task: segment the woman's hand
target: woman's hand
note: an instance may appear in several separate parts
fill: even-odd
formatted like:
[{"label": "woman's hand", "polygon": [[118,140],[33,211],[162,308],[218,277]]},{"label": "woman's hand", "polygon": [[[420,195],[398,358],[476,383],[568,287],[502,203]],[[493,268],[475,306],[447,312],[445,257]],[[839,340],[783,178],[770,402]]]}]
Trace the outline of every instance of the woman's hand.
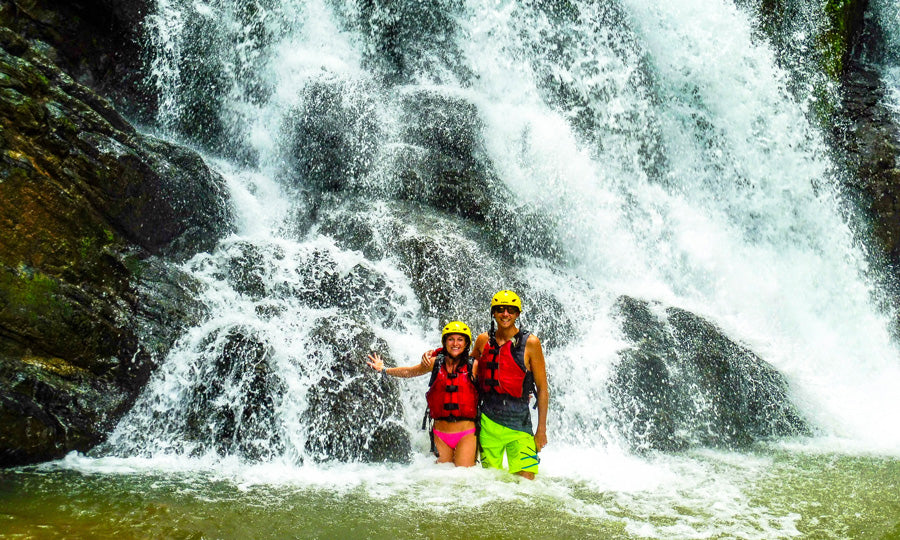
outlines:
[{"label": "woman's hand", "polygon": [[437,356],[435,351],[426,351],[422,357],[421,364],[425,370],[425,371],[429,371],[433,368],[434,362]]},{"label": "woman's hand", "polygon": [[381,357],[376,353],[372,353],[368,355],[369,361],[366,363],[375,370],[380,372],[384,370],[384,363]]}]

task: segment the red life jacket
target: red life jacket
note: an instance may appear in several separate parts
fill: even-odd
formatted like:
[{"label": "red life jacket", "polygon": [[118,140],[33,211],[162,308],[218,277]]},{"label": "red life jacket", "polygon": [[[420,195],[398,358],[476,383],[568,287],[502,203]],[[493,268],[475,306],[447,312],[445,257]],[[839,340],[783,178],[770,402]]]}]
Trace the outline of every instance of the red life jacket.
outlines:
[{"label": "red life jacket", "polygon": [[426,395],[430,418],[440,420],[475,420],[477,415],[478,395],[476,388],[470,377],[472,363],[464,361],[458,364],[454,373],[450,375],[444,363],[445,355],[439,354],[435,362],[436,368],[433,372],[433,380]]},{"label": "red life jacket", "polygon": [[521,331],[516,335],[498,348],[493,336],[486,345],[479,360],[478,377],[478,390],[484,394],[504,394],[517,398],[523,398],[527,400],[534,389],[533,374],[526,369],[524,358],[525,352],[525,344],[530,332]]}]

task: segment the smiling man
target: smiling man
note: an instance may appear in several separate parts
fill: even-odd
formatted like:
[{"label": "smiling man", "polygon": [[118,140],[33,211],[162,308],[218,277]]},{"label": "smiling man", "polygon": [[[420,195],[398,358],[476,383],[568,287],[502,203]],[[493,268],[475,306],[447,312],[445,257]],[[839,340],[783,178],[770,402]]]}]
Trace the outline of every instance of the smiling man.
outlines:
[{"label": "smiling man", "polygon": [[[544,357],[540,341],[535,335],[517,328],[516,323],[522,311],[522,301],[513,291],[501,290],[492,297],[491,306],[492,324],[490,332],[480,334],[476,339],[472,355],[477,358],[477,380],[480,396],[480,433],[479,442],[483,467],[502,468],[503,456],[505,452],[510,472],[531,479],[538,473],[539,453],[547,443],[546,425],[549,397]],[[533,432],[529,404],[531,393],[537,397],[538,422],[537,429]]]}]

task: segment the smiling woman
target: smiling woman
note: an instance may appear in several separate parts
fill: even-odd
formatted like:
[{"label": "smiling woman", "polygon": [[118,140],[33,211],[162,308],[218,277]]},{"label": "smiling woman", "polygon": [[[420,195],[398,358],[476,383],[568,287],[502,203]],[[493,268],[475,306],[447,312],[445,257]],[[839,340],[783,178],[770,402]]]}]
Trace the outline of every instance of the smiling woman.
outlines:
[{"label": "smiling woman", "polygon": [[369,355],[368,365],[385,375],[407,378],[432,373],[426,397],[429,417],[434,421],[431,431],[432,449],[437,456],[439,463],[452,462],[457,466],[474,466],[477,443],[475,423],[479,396],[474,383],[477,367],[468,355],[472,339],[470,328],[459,320],[447,324],[442,331],[442,348],[423,354],[421,362],[415,366],[387,368],[379,355],[375,352]]}]

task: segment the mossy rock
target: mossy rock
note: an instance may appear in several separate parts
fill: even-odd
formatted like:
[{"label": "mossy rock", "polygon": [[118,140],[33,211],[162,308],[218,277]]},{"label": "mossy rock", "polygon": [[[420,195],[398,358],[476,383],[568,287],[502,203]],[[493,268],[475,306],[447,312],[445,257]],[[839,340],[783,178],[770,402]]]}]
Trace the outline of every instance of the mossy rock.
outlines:
[{"label": "mossy rock", "polygon": [[100,441],[128,407],[182,329],[203,315],[192,299],[197,289],[173,264],[214,246],[232,221],[223,178],[209,170],[195,152],[138,133],[106,100],[74,80],[22,37],[0,26],[0,359],[4,373],[0,379],[0,416],[15,420],[0,445],[0,467],[60,457],[69,450],[85,450]]}]

